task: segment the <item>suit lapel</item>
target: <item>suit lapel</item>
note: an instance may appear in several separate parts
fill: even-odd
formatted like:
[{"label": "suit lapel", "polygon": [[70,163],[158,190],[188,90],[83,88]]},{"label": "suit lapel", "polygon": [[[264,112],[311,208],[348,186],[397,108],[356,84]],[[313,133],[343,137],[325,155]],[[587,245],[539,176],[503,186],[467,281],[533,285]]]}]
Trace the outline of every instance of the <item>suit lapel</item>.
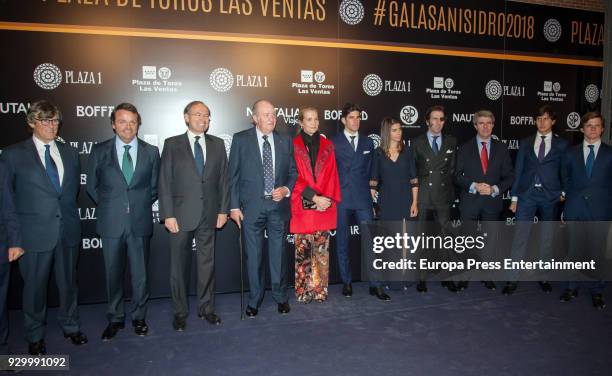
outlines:
[{"label": "suit lapel", "polygon": [[198,173],[195,162],[195,158],[192,151],[189,139],[189,138],[186,131],[182,137],[181,137],[180,141],[182,145],[178,149],[181,150],[185,153],[184,158],[189,162],[187,162],[195,175],[198,175]]},{"label": "suit lapel", "polygon": [[146,144],[143,141],[137,138],[137,148],[136,165],[134,169],[134,173],[131,181],[130,186],[134,184],[137,180],[139,176],[143,171],[145,160],[144,160]]},{"label": "suit lapel", "polygon": [[[212,147],[212,142],[210,136],[206,135],[204,136],[205,142],[205,152],[204,150],[205,158],[205,164],[203,176],[203,180],[206,180],[210,174],[210,169],[208,167],[210,163],[212,163],[211,157],[213,156],[212,152],[210,152]],[[195,167],[195,162],[194,165]]]},{"label": "suit lapel", "polygon": [[280,173],[281,150],[281,147],[282,149],[284,143],[277,132],[273,132],[273,140],[275,148],[274,152],[275,156],[274,160],[275,180],[276,182],[276,177],[278,177]]},{"label": "suit lapel", "polygon": [[254,161],[256,161],[255,164],[259,170],[259,173],[262,178],[263,182],[263,167],[262,154],[259,145],[258,135],[254,125],[250,131],[250,135],[248,143],[248,146],[251,150],[251,154]]},{"label": "suit lapel", "polygon": [[118,159],[116,147],[116,137],[115,137],[110,144],[108,149],[107,151],[109,154],[111,159],[112,166],[118,174],[121,179],[122,182],[127,185],[127,183],[124,176],[122,171],[121,164]]},{"label": "suit lapel", "polygon": [[35,161],[35,163],[38,167],[39,173],[47,184],[46,185],[49,191],[54,192],[52,193],[58,194],[54,187],[52,182],[47,173],[38,153],[36,146],[32,138],[27,140],[26,147],[29,153]]}]

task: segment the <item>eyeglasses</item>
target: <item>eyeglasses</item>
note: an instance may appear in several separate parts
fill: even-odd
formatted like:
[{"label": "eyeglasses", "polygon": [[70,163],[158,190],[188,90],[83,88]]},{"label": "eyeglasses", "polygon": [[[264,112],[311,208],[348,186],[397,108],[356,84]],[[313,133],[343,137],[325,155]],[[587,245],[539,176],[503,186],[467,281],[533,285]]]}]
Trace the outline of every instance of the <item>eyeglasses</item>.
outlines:
[{"label": "eyeglasses", "polygon": [[210,119],[210,114],[207,114],[198,112],[196,113],[190,113],[189,115],[191,116],[201,118],[199,117],[206,119]]},{"label": "eyeglasses", "polygon": [[136,121],[130,121],[120,120],[115,122],[117,123],[116,124],[121,126],[125,126],[128,125],[132,127],[134,127],[138,125],[138,122]]},{"label": "eyeglasses", "polygon": [[56,118],[50,119],[45,119],[35,118],[36,121],[38,121],[45,126],[57,126],[60,122],[60,120]]}]

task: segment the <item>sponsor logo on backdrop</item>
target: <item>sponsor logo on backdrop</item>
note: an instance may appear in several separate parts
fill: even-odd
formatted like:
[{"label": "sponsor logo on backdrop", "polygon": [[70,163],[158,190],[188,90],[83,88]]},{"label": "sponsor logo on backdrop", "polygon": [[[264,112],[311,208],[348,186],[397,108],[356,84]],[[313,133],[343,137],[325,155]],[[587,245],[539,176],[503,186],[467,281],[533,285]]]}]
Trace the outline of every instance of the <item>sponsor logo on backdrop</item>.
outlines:
[{"label": "sponsor logo on backdrop", "polygon": [[360,23],[365,15],[365,11],[363,6],[360,1],[356,0],[343,0],[340,4],[339,9],[339,13],[341,18],[343,22],[349,25],[355,25]]},{"label": "sponsor logo on backdrop", "polygon": [[[276,115],[278,119],[282,119],[286,124],[293,125],[297,124],[297,117],[299,113],[299,108],[297,107],[292,108],[288,107],[275,107]],[[253,115],[253,111],[250,107],[246,107],[245,112],[247,118],[251,121]]]},{"label": "sponsor logo on backdrop", "polygon": [[595,103],[598,99],[600,95],[600,93],[599,89],[596,85],[592,84],[589,84],[585,89],[585,99],[590,103]]},{"label": "sponsor logo on backdrop", "polygon": [[473,123],[473,113],[453,113],[452,118],[453,123],[469,123],[471,126]]},{"label": "sponsor logo on backdrop", "polygon": [[89,155],[91,152],[92,148],[94,144],[97,144],[97,142],[89,141],[70,141],[69,143],[71,147],[72,147],[78,150],[79,154],[85,155]]},{"label": "sponsor logo on backdrop", "polygon": [[552,43],[558,41],[560,38],[562,33],[562,29],[561,25],[558,20],[554,19],[548,19],[545,23],[543,29],[543,33],[546,40]]},{"label": "sponsor logo on backdrop", "polygon": [[51,90],[55,89],[63,83],[71,85],[102,85],[102,72],[67,70],[63,71],[57,66],[51,63],[42,63],[35,68],[33,76],[35,82],[41,89]]},{"label": "sponsor logo on backdrop", "polygon": [[537,95],[540,99],[542,101],[565,102],[564,101],[567,95],[566,93],[561,92],[561,86],[559,82],[547,81],[543,81],[543,87],[541,91],[537,91]]},{"label": "sponsor logo on backdrop", "polygon": [[297,94],[306,95],[310,94],[315,95],[331,95],[335,88],[334,84],[325,83],[326,79],[326,76],[324,72],[307,69],[302,69],[300,72],[300,82],[291,82],[291,89],[297,89]]},{"label": "sponsor logo on backdrop", "polygon": [[183,85],[182,81],[170,80],[173,74],[172,70],[167,67],[163,67],[157,68],[157,66],[149,65],[143,65],[141,68],[142,74],[140,79],[132,79],[131,85],[137,87],[140,92],[173,93],[177,93]]},{"label": "sponsor logo on backdrop", "polygon": [[213,70],[209,77],[210,84],[213,89],[219,92],[226,92],[232,89],[233,86],[237,87],[258,88],[268,88],[268,77],[264,75],[252,74],[251,73],[245,74],[238,74],[234,75],[229,69],[221,67]]},{"label": "sponsor logo on backdrop", "polygon": [[418,119],[418,111],[415,106],[409,105],[405,105],[400,111],[400,119],[405,126],[409,127],[420,128],[420,126],[414,126]]},{"label": "sponsor logo on backdrop", "polygon": [[535,124],[534,120],[532,116],[527,116],[511,115],[509,124],[512,125],[533,125]]},{"label": "sponsor logo on backdrop", "polygon": [[228,158],[230,153],[232,140],[232,135],[225,134],[221,134],[217,136],[222,139],[224,143],[226,153]]},{"label": "sponsor logo on backdrop", "polygon": [[519,140],[517,139],[502,139],[504,140],[500,140],[506,145],[509,150],[518,150],[519,148]]},{"label": "sponsor logo on backdrop", "polygon": [[573,130],[577,129],[580,125],[581,115],[576,112],[573,112],[569,113],[566,119],[566,123],[569,128]]},{"label": "sponsor logo on backdrop", "polygon": [[78,208],[78,210],[79,216],[81,221],[89,220],[93,220],[97,219],[96,216],[96,209],[97,208],[94,207],[90,208]]},{"label": "sponsor logo on backdrop", "polygon": [[449,77],[445,78],[443,77],[437,76],[433,78],[432,87],[426,88],[426,92],[431,99],[436,99],[457,100],[462,95],[462,91],[454,88],[455,84],[453,79]]},{"label": "sponsor logo on backdrop", "polygon": [[82,249],[85,250],[94,249],[98,249],[102,248],[102,242],[101,238],[83,238],[82,241]]},{"label": "sponsor logo on backdrop", "polygon": [[82,117],[89,118],[95,118],[99,117],[104,118],[110,117],[111,114],[115,106],[109,105],[78,105],[75,107],[76,117],[78,118]]},{"label": "sponsor logo on backdrop", "polygon": [[373,141],[374,147],[375,149],[379,147],[381,144],[381,137],[377,134],[369,134],[368,137]]},{"label": "sponsor logo on backdrop", "polygon": [[363,90],[367,95],[372,96],[378,96],[381,92],[400,93],[407,93],[411,92],[411,81],[399,80],[384,80],[378,75],[372,73],[365,76],[362,82],[362,86]]},{"label": "sponsor logo on backdrop", "polygon": [[[341,109],[337,109],[335,110],[324,110],[323,112],[324,116],[324,120],[335,120],[337,121],[341,119],[342,114],[342,110]],[[361,114],[361,120],[363,121],[368,120],[368,115],[366,111],[362,109]]]},{"label": "sponsor logo on backdrop", "polygon": [[490,80],[485,87],[485,93],[487,97],[491,100],[497,100],[503,96],[512,97],[525,97],[525,86],[513,85],[502,85],[499,81],[495,80]]},{"label": "sponsor logo on backdrop", "polygon": [[30,105],[29,103],[19,102],[0,102],[0,113],[5,114],[19,114],[21,113],[26,114],[28,109]]},{"label": "sponsor logo on backdrop", "polygon": [[596,46],[603,46],[605,31],[604,24],[579,20],[572,20],[571,25],[571,43],[576,44]]}]

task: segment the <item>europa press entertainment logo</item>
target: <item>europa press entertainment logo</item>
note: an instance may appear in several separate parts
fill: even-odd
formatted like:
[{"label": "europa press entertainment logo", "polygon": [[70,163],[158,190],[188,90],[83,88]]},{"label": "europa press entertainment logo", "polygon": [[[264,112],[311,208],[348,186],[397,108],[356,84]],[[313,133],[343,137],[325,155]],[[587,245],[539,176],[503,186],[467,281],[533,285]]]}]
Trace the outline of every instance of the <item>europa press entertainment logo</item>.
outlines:
[{"label": "europa press entertainment logo", "polygon": [[356,0],[344,0],[340,3],[339,12],[340,16],[343,22],[349,25],[355,25],[360,23],[363,18],[365,13],[364,8],[360,1]]},{"label": "europa press entertainment logo", "polygon": [[496,80],[491,80],[486,84],[485,89],[485,93],[487,97],[491,100],[495,100],[499,99],[502,95],[503,94],[503,90],[502,86],[500,82]]},{"label": "europa press entertainment logo", "polygon": [[40,87],[47,90],[51,90],[57,88],[62,82],[62,73],[60,69],[55,65],[50,63],[44,63],[39,65],[35,68],[33,76],[36,84]]},{"label": "europa press entertainment logo", "polygon": [[213,70],[210,75],[209,80],[212,88],[219,92],[226,92],[230,90],[233,86],[234,82],[234,77],[232,73],[228,69],[220,67]]},{"label": "europa press entertainment logo", "polygon": [[365,93],[370,96],[376,96],[382,92],[383,86],[383,82],[380,76],[372,73],[365,76],[362,83],[362,86]]},{"label": "europa press entertainment logo", "polygon": [[552,43],[558,41],[560,38],[562,33],[562,29],[561,25],[558,20],[554,19],[548,19],[545,23],[543,29],[543,33],[546,40]]}]

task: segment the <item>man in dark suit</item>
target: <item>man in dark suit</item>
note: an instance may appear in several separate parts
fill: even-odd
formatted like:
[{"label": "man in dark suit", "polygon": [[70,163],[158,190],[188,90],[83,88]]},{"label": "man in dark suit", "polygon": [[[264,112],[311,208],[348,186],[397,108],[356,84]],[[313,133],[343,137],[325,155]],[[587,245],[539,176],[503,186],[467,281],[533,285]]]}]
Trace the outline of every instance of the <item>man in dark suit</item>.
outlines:
[{"label": "man in dark suit", "polygon": [[10,273],[10,263],[23,255],[24,251],[21,247],[21,232],[18,218],[16,213],[12,189],[8,177],[8,171],[3,161],[0,161],[0,355],[9,355],[8,343],[9,325],[8,321],[7,298]]},{"label": "man in dark suit", "polygon": [[153,233],[152,206],[157,197],[157,183],[159,168],[159,151],[157,147],[148,144],[136,137],[141,123],[141,118],[135,106],[129,103],[120,103],[111,114],[111,124],[116,136],[93,147],[88,163],[87,191],[97,206],[97,232],[102,238],[106,277],[106,287],[108,299],[107,318],[109,323],[102,335],[103,341],[111,340],[124,325],[125,316],[123,286],[126,255],[129,262],[132,286],[132,325],[137,336],[145,336],[149,331],[145,320],[146,312],[146,305],[149,295],[147,279],[147,269],[150,239]]},{"label": "man in dark suit", "polygon": [[[534,216],[538,213],[538,217],[541,228],[540,249],[540,258],[551,258],[552,245],[554,233],[551,223],[547,223],[558,219],[558,204],[563,200],[564,182],[562,166],[565,154],[569,145],[567,141],[553,134],[552,130],[556,120],[556,113],[550,105],[544,105],[539,108],[533,117],[537,127],[537,134],[521,140],[515,164],[515,177],[512,189],[512,201],[510,210],[516,214],[517,225],[512,246],[512,258],[516,261],[525,256],[530,233]],[[502,292],[505,295],[510,295],[517,289],[517,283],[513,281],[507,283]],[[541,281],[540,286],[544,292],[552,291],[551,285],[545,281]]]},{"label": "man in dark suit", "polygon": [[[457,162],[455,174],[456,180],[461,189],[460,198],[460,217],[462,222],[466,223],[479,221],[488,222],[498,221],[503,210],[502,196],[504,192],[510,188],[514,178],[511,158],[507,148],[502,142],[492,138],[492,132],[495,122],[494,114],[486,109],[474,113],[473,120],[477,135],[461,146],[457,154]],[[484,281],[485,286],[490,289],[496,289],[493,281]]]},{"label": "man in dark suit", "polygon": [[[418,195],[418,220],[422,226],[432,218],[436,220],[443,234],[447,232],[450,224],[450,211],[452,203],[455,199],[453,181],[455,170],[457,142],[454,136],[442,132],[445,122],[445,111],[443,106],[437,105],[429,108],[426,112],[425,118],[428,129],[426,133],[414,139],[411,144],[415,159],[420,189]],[[457,286],[452,282],[442,282],[449,290],[455,292],[463,286]],[[415,288],[422,293],[428,291],[425,281],[420,281]]]},{"label": "man in dark suit", "polygon": [[[568,223],[570,242],[570,251],[575,255],[579,255],[581,250],[587,249],[587,245],[599,250],[605,247],[605,241],[598,241],[609,231],[609,224],[612,219],[612,147],[602,142],[601,137],[604,130],[604,120],[601,114],[597,112],[588,112],[581,119],[581,130],[584,135],[584,142],[570,149],[564,165],[567,179],[566,190],[566,199],[564,207],[564,218]],[[591,282],[589,287],[594,307],[600,309],[606,308],[602,293],[606,283],[602,281]],[[568,282],[560,298],[563,303],[569,301],[578,294],[578,282]],[[585,222],[598,222],[591,225]],[[599,224],[603,224],[603,231]]]},{"label": "man in dark suit", "polygon": [[24,314],[25,336],[28,343],[29,353],[33,355],[42,355],[46,353],[44,338],[46,326],[47,294],[50,273],[53,266],[60,299],[58,320],[66,338],[76,345],[87,344],[87,338],[80,330],[77,301],[76,270],[81,234],[81,228],[76,199],[80,189],[80,162],[77,150],[56,139],[62,115],[56,106],[45,100],[33,102],[27,112],[27,123],[34,137],[8,147],[1,154],[9,170],[8,178],[15,194],[15,202],[22,233],[22,246],[25,252],[18,263],[24,282],[22,306]]},{"label": "man in dark suit", "polygon": [[235,134],[232,141],[229,163],[229,176],[231,217],[243,231],[250,291],[246,315],[251,318],[256,316],[264,296],[265,282],[262,265],[263,241],[264,230],[268,231],[268,252],[272,295],[277,304],[278,312],[285,315],[290,311],[287,288],[287,255],[285,251],[285,237],[290,214],[290,204],[289,197],[295,183],[297,175],[293,153],[293,144],[290,138],[275,132],[276,120],[274,105],[267,100],[258,100],[252,107],[254,127]]},{"label": "man in dark suit", "polygon": [[[359,133],[361,114],[361,107],[347,102],[342,111],[341,121],[344,126],[343,130],[332,138],[335,150],[336,161],[341,189],[342,200],[337,205],[336,247],[341,278],[343,283],[342,294],[346,297],[352,297],[352,278],[349,259],[349,220],[352,215],[358,224],[373,221],[373,204],[370,192],[371,167],[374,149],[373,141],[364,134]],[[387,302],[391,298],[386,294],[379,282],[371,278],[369,293]],[[364,250],[364,252],[371,252],[371,250]]]},{"label": "man in dark suit", "polygon": [[215,287],[214,268],[215,230],[223,227],[227,221],[228,202],[227,175],[227,157],[223,140],[206,133],[209,129],[211,112],[208,106],[200,101],[192,101],[184,108],[184,120],[188,128],[186,133],[169,138],[165,142],[162,154],[159,181],[159,200],[160,216],[170,234],[170,282],[174,311],[173,327],[177,331],[185,331],[188,312],[188,290],[190,278],[193,239],[196,245],[198,317],[214,325],[219,325],[222,319],[215,313],[214,298]]}]

